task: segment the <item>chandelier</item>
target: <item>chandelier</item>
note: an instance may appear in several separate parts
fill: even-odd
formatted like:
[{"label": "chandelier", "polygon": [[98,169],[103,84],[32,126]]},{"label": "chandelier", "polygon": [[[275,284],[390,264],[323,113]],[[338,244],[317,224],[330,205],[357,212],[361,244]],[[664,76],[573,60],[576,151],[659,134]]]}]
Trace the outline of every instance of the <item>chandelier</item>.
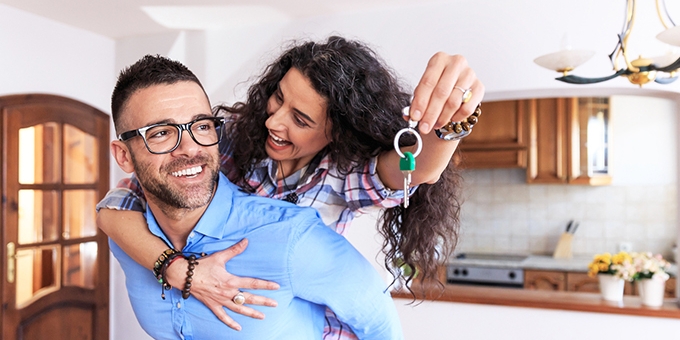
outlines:
[{"label": "chandelier", "polygon": [[[632,31],[636,17],[636,0],[626,0],[626,14],[622,31],[618,35],[618,40],[614,49],[609,56],[614,73],[608,76],[596,78],[588,78],[568,74],[573,69],[589,60],[594,55],[594,51],[564,49],[558,52],[553,53],[538,57],[534,61],[537,65],[562,73],[556,80],[573,84],[589,84],[602,82],[621,76],[625,77],[633,84],[641,86],[652,81],[662,84],[669,84],[677,79],[680,66],[680,54],[651,58],[644,58],[640,56],[632,61],[628,55],[628,39]],[[676,46],[680,46],[680,26],[676,26],[668,14],[664,0],[656,0],[656,8],[659,19],[666,29],[655,37],[665,43]]]}]

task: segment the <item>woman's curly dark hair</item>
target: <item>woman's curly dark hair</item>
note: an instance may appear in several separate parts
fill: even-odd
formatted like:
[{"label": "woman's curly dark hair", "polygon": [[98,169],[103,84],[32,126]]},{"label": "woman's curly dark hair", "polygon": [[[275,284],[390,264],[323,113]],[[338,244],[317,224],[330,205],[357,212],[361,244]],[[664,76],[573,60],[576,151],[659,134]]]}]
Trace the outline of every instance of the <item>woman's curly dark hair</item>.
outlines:
[{"label": "woman's curly dark hair", "polygon": [[[269,116],[266,111],[268,98],[277,90],[278,83],[291,68],[297,69],[309,79],[313,87],[327,102],[327,114],[332,124],[330,142],[322,152],[327,152],[341,173],[347,174],[355,167],[364,165],[383,151],[394,150],[393,139],[398,131],[408,125],[402,117],[402,109],[410,104],[410,94],[402,88],[397,79],[370,48],[361,43],[334,36],[322,43],[304,42],[293,46],[266,68],[259,80],[249,88],[247,100],[230,106],[218,106],[215,110],[230,113],[234,120],[226,132],[230,140],[229,152],[233,157],[234,167],[227,169],[229,179],[249,192],[256,190],[247,182],[253,171],[253,165],[267,158],[265,143],[268,133],[265,122]],[[397,278],[404,275],[392,265],[404,263],[419,272],[419,277],[436,280],[438,267],[455,247],[458,235],[460,206],[458,199],[459,176],[450,164],[435,184],[421,184],[412,197],[409,209],[404,209],[400,206],[384,210],[380,218],[380,231],[384,238],[385,267]],[[416,271],[412,269],[405,279],[411,281]],[[413,144],[415,139],[402,138],[405,144]]]}]

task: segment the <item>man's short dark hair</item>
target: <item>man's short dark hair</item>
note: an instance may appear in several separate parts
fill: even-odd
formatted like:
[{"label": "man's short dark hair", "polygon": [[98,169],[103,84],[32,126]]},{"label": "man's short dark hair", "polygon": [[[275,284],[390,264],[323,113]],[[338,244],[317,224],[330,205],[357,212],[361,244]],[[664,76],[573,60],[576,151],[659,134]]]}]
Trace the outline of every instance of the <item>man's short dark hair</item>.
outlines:
[{"label": "man's short dark hair", "polygon": [[194,73],[181,63],[159,55],[147,55],[121,71],[113,91],[111,102],[112,116],[117,133],[121,133],[120,118],[121,113],[130,97],[137,91],[154,85],[169,84],[173,84],[182,81],[196,82],[205,92],[201,83]]}]

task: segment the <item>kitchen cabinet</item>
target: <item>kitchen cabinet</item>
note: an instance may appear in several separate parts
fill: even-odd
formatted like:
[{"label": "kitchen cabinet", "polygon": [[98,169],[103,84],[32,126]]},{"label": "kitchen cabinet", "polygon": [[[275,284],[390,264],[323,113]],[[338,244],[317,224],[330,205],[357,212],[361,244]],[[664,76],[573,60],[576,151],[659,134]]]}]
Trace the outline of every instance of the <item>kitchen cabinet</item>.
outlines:
[{"label": "kitchen cabinet", "polygon": [[[524,289],[534,290],[551,291],[593,292],[598,294],[599,290],[598,278],[589,277],[587,273],[577,272],[551,271],[539,270],[525,270],[524,275]],[[676,278],[670,278],[666,283],[665,296],[671,298],[676,297]],[[624,295],[639,295],[636,284],[630,282],[626,282],[624,288]]]},{"label": "kitchen cabinet", "polygon": [[527,168],[526,116],[528,100],[511,100],[507,101],[483,102],[482,107],[483,111],[478,123],[474,125],[472,134],[460,141],[459,154],[458,165],[463,168],[471,169],[490,168]]},{"label": "kitchen cabinet", "polygon": [[527,183],[544,183],[594,185],[605,185],[611,183],[608,166],[609,115],[607,98],[545,98],[541,99],[530,99],[528,107],[528,154]]},{"label": "kitchen cabinet", "polygon": [[[567,284],[566,291],[585,292],[599,292],[599,282],[597,278],[593,278],[589,276],[585,273],[567,272],[566,275]],[[624,287],[624,294],[626,288],[630,290],[632,288],[628,285]]]},{"label": "kitchen cabinet", "polygon": [[666,281],[665,289],[665,293],[664,296],[670,298],[675,298],[676,296],[676,278],[673,277]]},{"label": "kitchen cabinet", "polygon": [[550,98],[546,99],[532,99],[528,107],[529,137],[529,144],[527,178],[527,183],[566,183],[567,176],[566,172],[567,168],[567,111],[572,110],[567,105],[573,102],[564,98]]},{"label": "kitchen cabinet", "polygon": [[611,183],[608,166],[609,112],[608,98],[548,98],[484,102],[483,113],[470,135],[461,141],[456,157],[456,163],[459,167],[470,169],[493,168],[526,168],[527,183],[546,184],[606,185]]},{"label": "kitchen cabinet", "polygon": [[566,279],[565,272],[557,271],[547,271],[525,270],[524,275],[524,289],[535,290],[562,291],[566,290]]},{"label": "kitchen cabinet", "polygon": [[[575,272],[565,272],[567,282],[566,289],[567,291],[580,292],[590,292],[599,293],[599,281],[597,277],[594,278],[587,275],[587,273]],[[624,295],[635,295],[635,288],[634,284],[630,282],[626,282],[624,286]]]}]

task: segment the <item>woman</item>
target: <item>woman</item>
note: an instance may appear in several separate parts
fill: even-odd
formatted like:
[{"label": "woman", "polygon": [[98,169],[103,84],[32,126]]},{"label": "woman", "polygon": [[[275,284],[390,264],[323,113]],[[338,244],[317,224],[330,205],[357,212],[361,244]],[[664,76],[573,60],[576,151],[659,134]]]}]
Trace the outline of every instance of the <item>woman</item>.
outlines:
[{"label": "woman", "polygon": [[[458,179],[450,161],[458,142],[440,139],[431,129],[468,117],[482,99],[484,88],[462,57],[451,57],[439,52],[431,59],[410,103],[410,95],[370,49],[361,43],[331,36],[325,43],[306,42],[293,46],[266,68],[259,80],[249,89],[247,100],[231,106],[218,106],[215,111],[228,115],[230,122],[221,148],[223,168],[229,179],[249,192],[316,208],[327,225],[341,234],[355,217],[374,207],[382,208],[380,232],[384,237],[385,265],[397,279],[402,272],[393,270],[393,263],[404,263],[412,269],[418,268],[420,278],[436,278],[437,266],[455,246],[458,227]],[[244,249],[245,243],[236,248],[204,258],[195,273],[192,294],[207,305],[223,321],[231,326],[233,322],[225,313],[222,306],[247,315],[262,317],[260,313],[230,301],[240,288],[273,288],[262,283],[233,277],[224,270],[226,261]],[[138,262],[148,267],[168,246],[147,232],[141,213],[119,212],[102,209],[98,217],[98,226]],[[411,119],[418,121],[423,145],[412,175],[410,206],[406,209],[400,204],[403,199],[404,175],[399,168],[399,156],[392,143],[397,132],[409,124],[402,116],[402,108],[411,105]],[[183,282],[185,262],[176,267],[173,263],[166,272],[170,284]],[[402,139],[402,151],[415,151],[414,139],[406,135]],[[247,304],[263,304],[264,300],[248,294]],[[338,325],[328,332],[351,336]],[[405,280],[410,281],[416,271],[412,270]]]}]

